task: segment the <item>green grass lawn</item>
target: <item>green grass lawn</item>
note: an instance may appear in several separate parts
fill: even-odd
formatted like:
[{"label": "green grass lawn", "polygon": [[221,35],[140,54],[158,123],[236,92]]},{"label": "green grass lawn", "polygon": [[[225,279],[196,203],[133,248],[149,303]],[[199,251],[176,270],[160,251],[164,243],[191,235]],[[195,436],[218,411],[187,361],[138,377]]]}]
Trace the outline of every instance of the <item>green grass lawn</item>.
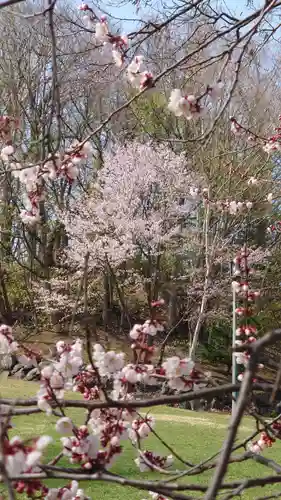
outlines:
[{"label": "green grass lawn", "polygon": [[[151,408],[151,412],[158,420],[155,430],[184,458],[194,463],[200,462],[220,449],[226,434],[229,417],[224,415],[215,414],[199,413],[165,407]],[[14,429],[13,433],[26,438],[30,436],[47,434],[53,436],[54,442],[50,447],[48,455],[52,458],[61,451],[59,437],[54,428],[56,417],[50,417],[40,414],[13,418]],[[92,481],[83,484],[87,494],[94,499],[113,500],[140,500],[144,498],[148,498],[148,494],[131,488],[124,488],[118,485]],[[142,475],[134,465],[135,451],[127,442],[123,453],[111,471],[131,479],[155,479],[161,476],[151,473]],[[259,477],[274,474],[272,470],[262,466],[251,460],[242,463],[230,465],[226,479],[228,481],[252,477]],[[36,384],[0,377],[0,396],[5,397],[28,397],[33,396],[36,390]],[[248,490],[242,495],[243,499],[256,499],[267,494],[281,492],[281,484],[273,486]],[[161,453],[167,453],[164,446],[152,435],[146,440],[145,447]],[[255,428],[252,420],[246,417],[242,422],[239,437],[244,438]],[[192,483],[208,484],[213,472],[209,472],[203,475],[193,476],[184,480]],[[277,442],[274,447],[268,450],[265,455],[281,463],[281,444]],[[84,415],[84,410],[76,409],[67,412],[77,424],[82,423]],[[174,468],[181,469],[182,465],[176,461]],[[50,481],[51,485],[56,485],[58,481]],[[66,484],[60,480],[59,485]],[[192,495],[191,491],[186,494]],[[164,480],[168,478],[162,476]]]}]

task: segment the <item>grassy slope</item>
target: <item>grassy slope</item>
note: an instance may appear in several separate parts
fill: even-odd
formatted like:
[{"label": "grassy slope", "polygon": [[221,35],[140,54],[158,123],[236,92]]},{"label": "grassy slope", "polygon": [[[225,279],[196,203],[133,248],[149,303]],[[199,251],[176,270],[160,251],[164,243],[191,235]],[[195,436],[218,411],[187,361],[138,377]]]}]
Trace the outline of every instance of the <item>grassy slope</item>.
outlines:
[{"label": "grassy slope", "polygon": [[[215,414],[197,413],[165,407],[151,409],[152,414],[159,418],[156,428],[157,432],[174,447],[181,456],[196,463],[218,451],[224,439],[228,423],[229,416]],[[55,440],[50,453],[52,457],[60,451],[59,439],[54,429],[55,417],[46,417],[42,415],[33,415],[14,418],[13,422],[15,426],[13,433],[26,438],[30,436],[48,434],[53,436]],[[84,484],[87,493],[92,499],[115,500],[128,499],[140,500],[148,497],[147,493],[132,489],[104,483],[93,482]],[[33,396],[36,390],[36,384],[0,377],[0,393],[2,397],[24,397]],[[137,470],[133,461],[135,453],[131,446],[127,444],[123,454],[111,471],[132,478],[156,478],[155,474],[147,474],[141,475]],[[248,461],[241,464],[235,464],[231,466],[227,476],[227,480],[241,479],[254,476],[258,477],[268,475],[271,471],[252,461]],[[273,487],[259,488],[247,492],[243,495],[243,499],[256,499],[272,492],[276,493],[281,490],[281,484]],[[164,447],[153,436],[145,442],[146,448],[165,453]],[[273,448],[267,451],[267,455],[277,461],[281,462],[281,446],[278,442]],[[253,422],[245,417],[240,433],[241,438],[249,435],[253,426]],[[192,483],[207,484],[212,472],[199,477],[194,476],[188,480]],[[68,414],[72,416],[76,424],[83,421],[83,410],[71,410]],[[176,462],[175,467],[181,468],[180,464]],[[54,480],[50,483],[55,485]]]}]

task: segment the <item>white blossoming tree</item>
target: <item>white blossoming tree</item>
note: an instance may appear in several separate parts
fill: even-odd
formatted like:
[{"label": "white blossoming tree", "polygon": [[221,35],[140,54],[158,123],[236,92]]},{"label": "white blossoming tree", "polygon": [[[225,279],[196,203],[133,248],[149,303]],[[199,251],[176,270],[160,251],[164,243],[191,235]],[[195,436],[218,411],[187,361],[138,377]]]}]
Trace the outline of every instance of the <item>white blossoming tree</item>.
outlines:
[{"label": "white blossoming tree", "polygon": [[177,155],[167,148],[143,144],[135,142],[124,146],[116,146],[113,153],[105,153],[103,167],[97,174],[96,182],[91,192],[63,214],[61,218],[69,238],[67,253],[70,260],[81,266],[81,255],[89,254],[89,269],[115,272],[128,262],[130,271],[135,273],[135,278],[142,286],[147,295],[148,304],[157,298],[161,284],[161,260],[170,249],[183,238],[182,231],[183,227],[194,226],[195,209],[198,201],[192,173],[184,154]]}]

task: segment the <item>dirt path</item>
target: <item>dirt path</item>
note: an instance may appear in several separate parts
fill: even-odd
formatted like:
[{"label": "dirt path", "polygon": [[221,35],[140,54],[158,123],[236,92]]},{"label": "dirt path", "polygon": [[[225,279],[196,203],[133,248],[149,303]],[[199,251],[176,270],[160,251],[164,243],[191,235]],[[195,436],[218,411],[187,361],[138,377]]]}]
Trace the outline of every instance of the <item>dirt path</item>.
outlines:
[{"label": "dirt path", "polygon": [[[168,422],[172,422],[185,423],[192,426],[202,426],[211,428],[222,429],[227,429],[229,425],[216,422],[214,420],[202,417],[185,416],[181,415],[161,414],[151,414],[155,417],[156,425],[158,421]],[[36,422],[35,427],[37,432],[43,434],[48,432],[49,426],[49,420],[44,422]],[[28,423],[24,425],[21,431],[25,435],[31,435],[34,431],[34,423],[30,425]],[[243,425],[239,428],[240,432],[249,432],[253,431],[253,428]]]},{"label": "dirt path", "polygon": [[[154,416],[156,421],[162,421],[173,422],[186,423],[190,425],[200,425],[208,427],[214,427],[220,429],[227,429],[229,425],[219,423],[214,421],[207,418],[177,415],[161,414],[155,414]],[[253,429],[247,426],[241,426],[240,429],[242,431],[252,431]]]}]

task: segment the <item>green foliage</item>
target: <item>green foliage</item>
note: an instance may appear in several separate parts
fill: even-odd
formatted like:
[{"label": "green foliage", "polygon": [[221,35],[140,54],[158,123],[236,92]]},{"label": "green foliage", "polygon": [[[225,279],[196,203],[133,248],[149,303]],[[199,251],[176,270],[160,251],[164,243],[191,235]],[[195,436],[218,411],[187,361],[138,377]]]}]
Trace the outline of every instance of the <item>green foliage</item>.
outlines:
[{"label": "green foliage", "polygon": [[25,307],[30,305],[30,300],[26,284],[26,271],[16,263],[10,263],[6,268],[5,279],[5,283],[8,297],[10,305],[13,309],[22,309]]},{"label": "green foliage", "polygon": [[165,95],[161,93],[152,93],[154,94],[147,95],[145,99],[138,100],[138,104],[133,104],[132,111],[137,120],[137,127],[141,127],[140,132],[158,137],[167,137],[174,128],[175,117],[167,110],[167,101]]},{"label": "green foliage", "polygon": [[229,368],[231,365],[231,353],[230,349],[232,336],[231,325],[223,321],[219,321],[219,322],[211,326],[207,329],[205,333],[205,337],[207,337],[207,341],[199,345],[198,352],[198,357],[202,359],[202,361],[207,361],[211,363],[218,363],[227,365]]}]

